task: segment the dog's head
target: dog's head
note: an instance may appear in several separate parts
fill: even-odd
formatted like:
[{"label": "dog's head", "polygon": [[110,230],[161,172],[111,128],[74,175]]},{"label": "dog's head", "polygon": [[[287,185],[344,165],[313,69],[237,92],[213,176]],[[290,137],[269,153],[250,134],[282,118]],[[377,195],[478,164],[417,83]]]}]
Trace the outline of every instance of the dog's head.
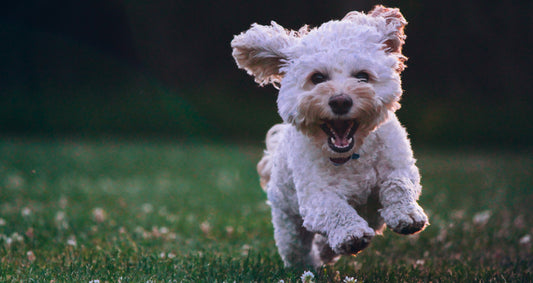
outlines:
[{"label": "dog's head", "polygon": [[377,6],[367,14],[356,12],[349,12],[341,21],[331,21],[311,30],[306,25],[298,31],[287,30],[274,22],[269,26],[255,24],[247,31],[235,37],[232,42],[233,55],[239,67],[248,71],[260,85],[272,84],[280,88],[278,99],[278,111],[285,122],[293,124],[327,154],[333,162],[343,164],[361,146],[366,136],[387,120],[389,113],[399,108],[399,100],[402,93],[400,75],[406,59],[401,52],[405,37],[403,30],[407,23],[398,9]]}]

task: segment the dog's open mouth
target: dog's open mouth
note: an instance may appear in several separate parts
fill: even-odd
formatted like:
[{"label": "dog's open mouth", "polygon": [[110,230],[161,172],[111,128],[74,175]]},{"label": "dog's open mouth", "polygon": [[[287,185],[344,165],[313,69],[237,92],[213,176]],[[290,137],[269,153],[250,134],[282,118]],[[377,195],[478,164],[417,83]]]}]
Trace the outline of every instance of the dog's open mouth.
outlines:
[{"label": "dog's open mouth", "polygon": [[320,125],[321,129],[328,135],[328,146],[335,152],[340,153],[344,153],[350,151],[354,146],[354,135],[359,125],[356,120],[347,120],[338,119],[334,120],[324,120],[324,123]]}]

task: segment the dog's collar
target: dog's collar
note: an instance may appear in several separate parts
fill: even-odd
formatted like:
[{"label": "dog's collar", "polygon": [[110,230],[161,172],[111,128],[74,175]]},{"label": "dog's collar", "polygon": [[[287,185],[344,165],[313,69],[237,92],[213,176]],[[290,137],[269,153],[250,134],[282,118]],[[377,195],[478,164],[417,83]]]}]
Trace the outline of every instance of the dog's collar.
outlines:
[{"label": "dog's collar", "polygon": [[345,159],[336,159],[330,158],[330,160],[333,164],[335,166],[339,166],[344,164],[350,160],[359,159],[360,157],[360,155],[356,153],[354,153],[349,157]]}]

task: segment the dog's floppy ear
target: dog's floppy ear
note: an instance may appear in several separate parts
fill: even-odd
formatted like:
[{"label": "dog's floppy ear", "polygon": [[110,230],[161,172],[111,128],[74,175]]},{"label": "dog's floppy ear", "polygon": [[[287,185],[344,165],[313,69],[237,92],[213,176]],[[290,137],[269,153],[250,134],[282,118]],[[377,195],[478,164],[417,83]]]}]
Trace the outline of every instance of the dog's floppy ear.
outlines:
[{"label": "dog's floppy ear", "polygon": [[398,8],[388,8],[381,5],[376,5],[373,10],[372,10],[367,14],[374,17],[381,17],[385,19],[386,24],[384,28],[385,36],[384,43],[386,46],[388,52],[400,53],[401,55],[403,45],[406,37],[404,32],[404,28],[407,24],[407,22],[403,16]]},{"label": "dog's floppy ear", "polygon": [[231,43],[233,50],[232,54],[236,61],[239,68],[244,69],[251,75],[255,77],[255,81],[261,85],[270,84],[268,83],[276,84],[281,82],[283,74],[279,69],[288,57],[285,51],[290,46],[295,43],[298,37],[297,32],[287,30],[273,21],[270,26],[266,26],[257,24],[253,24],[250,29],[234,37]]}]

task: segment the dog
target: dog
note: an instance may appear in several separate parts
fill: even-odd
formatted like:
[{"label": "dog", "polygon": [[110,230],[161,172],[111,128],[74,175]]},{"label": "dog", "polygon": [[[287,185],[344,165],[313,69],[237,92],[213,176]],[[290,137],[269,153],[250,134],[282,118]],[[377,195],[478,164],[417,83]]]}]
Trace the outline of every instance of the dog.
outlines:
[{"label": "dog", "polygon": [[341,20],[332,20],[315,28],[303,27],[298,30],[288,30],[273,21],[268,25],[253,24],[250,29],[234,37],[231,43],[233,56],[239,68],[246,70],[260,86],[271,84],[278,88],[277,107],[283,122],[272,127],[267,133],[265,153],[257,167],[261,185],[266,192],[271,208],[276,245],[285,266],[320,266],[333,263],[342,255],[356,254],[367,247],[373,237],[381,233],[386,226],[399,234],[412,234],[422,231],[428,224],[428,217],[417,201],[421,192],[420,177],[406,131],[395,115],[402,94],[401,75],[407,59],[401,52],[405,39],[404,28],[407,23],[399,9],[377,5],[367,14],[353,10]]}]

